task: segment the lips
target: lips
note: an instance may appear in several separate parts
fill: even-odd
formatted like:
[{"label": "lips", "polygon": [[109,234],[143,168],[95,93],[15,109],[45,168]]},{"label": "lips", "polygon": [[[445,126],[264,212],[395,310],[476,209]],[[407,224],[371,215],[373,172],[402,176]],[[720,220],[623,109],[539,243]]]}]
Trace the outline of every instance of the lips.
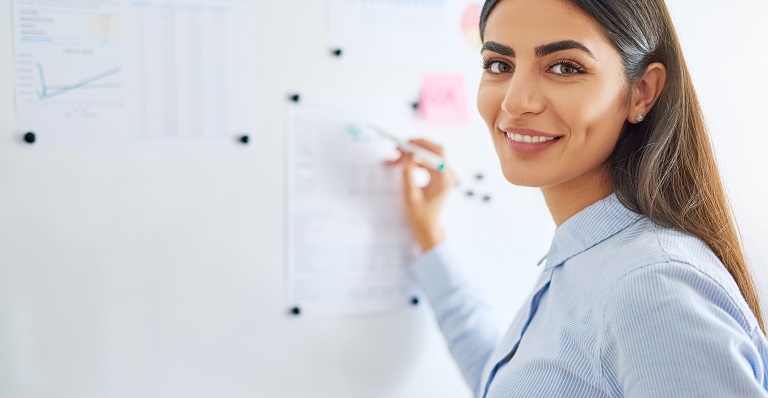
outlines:
[{"label": "lips", "polygon": [[550,138],[556,138],[563,137],[560,135],[551,134],[531,129],[511,126],[511,127],[500,128],[500,130],[506,133],[519,134],[523,136],[529,136],[534,137],[534,136]]},{"label": "lips", "polygon": [[544,142],[556,139],[555,137],[537,136],[515,134],[508,132],[506,134],[508,139],[521,143],[537,143]]},{"label": "lips", "polygon": [[550,148],[558,142],[562,136],[555,135],[531,129],[513,127],[501,129],[507,147],[513,152],[519,155],[533,155],[544,151]]}]

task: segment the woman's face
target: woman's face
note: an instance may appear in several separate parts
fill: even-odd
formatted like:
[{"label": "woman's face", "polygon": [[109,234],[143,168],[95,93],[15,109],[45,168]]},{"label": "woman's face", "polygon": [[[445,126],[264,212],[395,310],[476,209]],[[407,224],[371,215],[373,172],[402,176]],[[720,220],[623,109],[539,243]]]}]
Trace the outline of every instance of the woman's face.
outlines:
[{"label": "woman's face", "polygon": [[567,182],[577,182],[591,175],[600,175],[628,116],[627,87],[620,56],[603,35],[600,26],[581,11],[564,0],[502,0],[492,11],[487,22],[482,53],[485,67],[478,94],[478,108],[489,129],[505,178],[513,184],[537,187],[551,187]]}]

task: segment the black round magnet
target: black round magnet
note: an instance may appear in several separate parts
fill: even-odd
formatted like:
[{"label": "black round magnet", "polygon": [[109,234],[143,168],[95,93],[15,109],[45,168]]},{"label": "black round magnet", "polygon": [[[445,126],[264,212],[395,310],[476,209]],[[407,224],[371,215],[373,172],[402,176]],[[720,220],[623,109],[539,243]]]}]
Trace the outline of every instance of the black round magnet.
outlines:
[{"label": "black round magnet", "polygon": [[30,144],[32,144],[36,141],[36,137],[35,133],[30,131],[30,132],[25,133],[23,137],[24,141]]},{"label": "black round magnet", "polygon": [[291,313],[294,315],[298,315],[302,312],[301,311],[299,307],[294,307],[291,309]]},{"label": "black round magnet", "polygon": [[340,58],[343,53],[342,49],[338,48],[336,48],[331,51],[331,53],[335,56]]},{"label": "black round magnet", "polygon": [[466,193],[466,195],[469,197],[473,197],[475,193],[473,192],[475,191],[469,190]]},{"label": "black round magnet", "polygon": [[411,301],[412,305],[414,305],[415,306],[419,304],[419,300],[418,297],[414,296],[415,297],[412,297]]},{"label": "black round magnet", "polygon": [[292,102],[298,103],[300,100],[300,95],[298,94],[294,94],[289,97]]},{"label": "black round magnet", "polygon": [[476,180],[480,181],[484,179],[484,175],[481,173],[477,173],[476,176],[475,175]]},{"label": "black round magnet", "polygon": [[418,110],[420,105],[418,101],[411,103],[411,106],[414,110]]},{"label": "black round magnet", "polygon": [[484,201],[486,202],[490,202],[491,200],[491,196],[489,195],[485,195],[483,198]]},{"label": "black round magnet", "polygon": [[248,144],[249,142],[249,136],[247,135],[242,135],[239,139],[240,142],[244,144]]}]

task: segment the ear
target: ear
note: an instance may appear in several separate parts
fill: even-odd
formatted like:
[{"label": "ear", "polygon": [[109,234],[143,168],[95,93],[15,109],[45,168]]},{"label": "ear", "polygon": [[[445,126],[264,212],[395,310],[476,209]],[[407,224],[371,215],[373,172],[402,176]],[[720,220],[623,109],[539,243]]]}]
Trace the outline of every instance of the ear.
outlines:
[{"label": "ear", "polygon": [[627,118],[628,122],[633,123],[638,123],[637,115],[641,115],[646,116],[658,99],[665,85],[666,79],[666,67],[662,64],[657,62],[649,65],[641,78],[632,85],[632,97]]}]

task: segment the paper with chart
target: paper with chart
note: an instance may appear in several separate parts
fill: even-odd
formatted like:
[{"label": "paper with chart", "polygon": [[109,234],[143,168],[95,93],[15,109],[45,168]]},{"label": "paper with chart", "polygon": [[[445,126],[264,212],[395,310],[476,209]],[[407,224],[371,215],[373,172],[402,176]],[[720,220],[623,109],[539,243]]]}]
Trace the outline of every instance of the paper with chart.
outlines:
[{"label": "paper with chart", "polygon": [[39,143],[84,144],[141,141],[227,141],[250,130],[252,60],[250,56],[249,0],[176,0],[154,1],[110,0],[13,0],[17,126],[18,132],[35,131]]},{"label": "paper with chart", "polygon": [[[410,306],[415,292],[405,265],[412,259],[414,247],[401,204],[400,170],[383,165],[383,161],[397,156],[391,141],[368,131],[351,129],[351,125],[366,119],[365,110],[355,106],[343,109],[321,106],[300,105],[289,116],[287,247],[289,305],[301,308],[301,313],[360,313],[385,311]],[[385,105],[362,100],[370,111],[374,109],[382,115],[398,115],[388,110]],[[407,111],[407,102],[403,100],[403,111]],[[395,126],[390,116],[388,126]]]},{"label": "paper with chart", "polygon": [[480,37],[478,24],[482,1],[476,0],[330,0],[328,4],[330,49],[341,49],[341,58],[388,64],[428,66],[434,68],[443,68],[447,65],[457,66],[457,62],[468,62],[471,67],[479,64]]}]

